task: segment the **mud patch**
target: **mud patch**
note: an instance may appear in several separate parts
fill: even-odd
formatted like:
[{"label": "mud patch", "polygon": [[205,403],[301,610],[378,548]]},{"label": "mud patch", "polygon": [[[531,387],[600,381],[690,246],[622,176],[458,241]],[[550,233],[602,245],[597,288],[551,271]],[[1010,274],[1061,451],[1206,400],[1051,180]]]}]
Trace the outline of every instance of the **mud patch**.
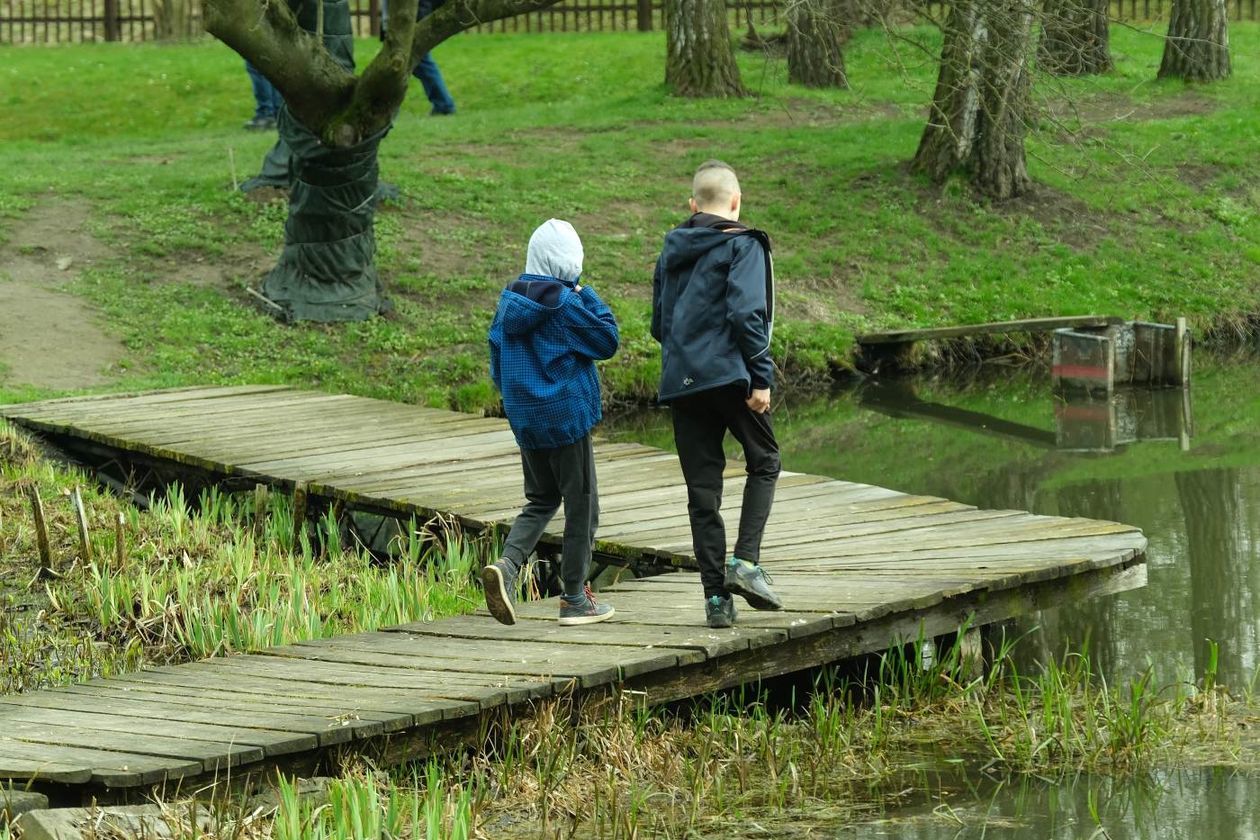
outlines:
[{"label": "mud patch", "polygon": [[154,283],[179,283],[222,291],[239,289],[243,285],[254,285],[276,262],[276,255],[254,243],[239,241],[233,246],[232,253],[210,259],[196,252],[176,254],[156,260],[145,268],[145,275]]},{"label": "mud patch", "polygon": [[1144,101],[1135,100],[1126,94],[1109,92],[1082,99],[1056,99],[1046,103],[1047,112],[1050,117],[1068,126],[1079,124],[1082,128],[1117,122],[1138,122],[1206,115],[1216,110],[1219,104],[1213,99],[1196,90],[1187,90],[1175,95],[1157,97]]},{"label": "mud patch", "polygon": [[96,312],[87,303],[67,293],[0,279],[0,363],[3,367],[2,376],[8,382],[58,390],[83,388],[107,383],[121,371],[119,364],[123,357],[124,346],[96,324]]},{"label": "mud patch", "polygon": [[992,205],[991,210],[1001,216],[1021,216],[1034,220],[1058,242],[1079,251],[1085,251],[1094,248],[1100,240],[1109,234],[1113,217],[1098,211],[1074,197],[1042,184],[1036,184],[1029,192],[1020,197]]},{"label": "mud patch", "polygon": [[60,289],[82,270],[110,256],[110,249],[90,234],[91,204],[81,199],[57,197],[40,203],[10,226],[8,241],[0,252],[0,380],[50,389],[75,389],[108,383],[117,373],[125,352],[121,342],[107,333],[97,322],[98,313],[86,302]]},{"label": "mud patch", "polygon": [[67,280],[77,271],[109,256],[111,250],[90,233],[88,226],[91,216],[91,205],[81,198],[59,197],[37,204],[11,226],[0,260],[0,272],[17,281],[54,284]]}]

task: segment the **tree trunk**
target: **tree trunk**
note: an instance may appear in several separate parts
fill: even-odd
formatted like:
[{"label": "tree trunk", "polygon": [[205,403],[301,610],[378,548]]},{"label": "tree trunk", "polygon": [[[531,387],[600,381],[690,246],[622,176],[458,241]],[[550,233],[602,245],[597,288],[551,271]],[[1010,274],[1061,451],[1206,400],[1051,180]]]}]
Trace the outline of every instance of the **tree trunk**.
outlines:
[{"label": "tree trunk", "polygon": [[840,0],[790,0],[787,9],[787,61],[790,82],[816,88],[848,88],[841,45],[844,37]]},{"label": "tree trunk", "polygon": [[898,0],[836,0],[843,28],[842,41],[847,41],[853,29],[882,28],[892,28],[896,22],[889,19],[893,14]]},{"label": "tree trunk", "polygon": [[158,39],[163,41],[178,40],[190,40],[193,35],[191,0],[155,0],[153,7],[153,16],[155,33]]},{"label": "tree trunk", "polygon": [[[375,266],[374,212],[379,181],[376,149],[392,124],[389,120],[373,135],[360,139],[375,123],[369,115],[349,108],[312,131],[285,106],[279,118],[279,139],[265,160],[262,175],[250,183],[291,188],[284,247],[277,265],[267,274],[259,289],[271,313],[282,320],[327,322],[365,320],[390,308]],[[322,0],[297,6],[297,23],[308,33],[320,35],[326,53],[348,74],[354,71],[352,24],[348,0]],[[323,142],[325,134],[335,142]]]},{"label": "tree trunk", "polygon": [[1043,25],[1037,53],[1038,66],[1047,73],[1060,76],[1088,75],[1105,73],[1114,68],[1109,51],[1108,0],[1046,0],[1043,6]]},{"label": "tree trunk", "polygon": [[1026,193],[1031,184],[1026,168],[1024,144],[1030,108],[1028,66],[1031,35],[1032,9],[1025,0],[959,0],[952,5],[946,21],[940,70],[928,121],[911,167],[940,184],[955,174],[963,174],[981,194],[1001,201]]},{"label": "tree trunk", "polygon": [[664,14],[667,39],[666,84],[677,95],[691,97],[722,97],[741,96],[745,93],[736,61],[727,19],[725,0],[665,0]]},{"label": "tree trunk", "polygon": [[410,73],[420,57],[443,39],[479,22],[487,22],[549,5],[556,0],[451,0],[422,23],[416,23],[416,0],[392,1],[383,47],[359,78],[354,76],[352,22],[347,0],[204,0],[206,28],[265,74],[286,100],[279,119],[280,138],[265,162],[261,185],[292,186],[281,259],[262,283],[261,295],[270,311],[280,319],[326,321],[363,320],[389,308],[375,267],[374,212],[378,184],[377,150],[405,96]]},{"label": "tree trunk", "polygon": [[1227,78],[1231,73],[1228,39],[1228,16],[1226,0],[1174,0],[1168,33],[1158,78],[1180,78],[1190,81],[1212,81]]}]

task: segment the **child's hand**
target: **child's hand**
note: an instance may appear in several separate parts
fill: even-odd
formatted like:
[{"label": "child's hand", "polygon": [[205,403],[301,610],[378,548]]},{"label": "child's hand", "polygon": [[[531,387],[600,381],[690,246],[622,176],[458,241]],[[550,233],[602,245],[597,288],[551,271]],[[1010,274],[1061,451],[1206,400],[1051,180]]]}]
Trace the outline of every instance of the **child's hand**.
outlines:
[{"label": "child's hand", "polygon": [[770,389],[754,389],[746,400],[746,404],[750,410],[757,414],[762,414],[768,411],[770,407]]}]

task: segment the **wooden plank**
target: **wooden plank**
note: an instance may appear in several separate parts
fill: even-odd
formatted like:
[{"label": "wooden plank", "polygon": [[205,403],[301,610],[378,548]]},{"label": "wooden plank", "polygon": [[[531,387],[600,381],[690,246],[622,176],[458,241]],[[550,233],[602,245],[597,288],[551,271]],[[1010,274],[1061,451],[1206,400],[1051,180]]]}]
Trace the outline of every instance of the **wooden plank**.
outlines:
[{"label": "wooden plank", "polygon": [[[308,444],[320,438],[341,441],[380,440],[394,437],[415,436],[419,438],[444,436],[453,437],[488,428],[495,422],[441,417],[418,416],[410,411],[393,418],[364,414],[361,406],[350,405],[341,410],[331,409],[312,410],[285,417],[281,426],[263,422],[219,422],[196,426],[189,424],[169,424],[169,431],[150,433],[145,441],[158,446],[177,446],[187,444],[217,446],[228,443],[244,451],[283,452],[286,448],[295,446],[294,439],[302,439]],[[485,423],[478,430],[477,423]]]},{"label": "wooden plank", "polygon": [[677,648],[698,651],[711,658],[733,650],[743,650],[756,645],[773,644],[786,638],[787,632],[775,629],[742,627],[716,631],[693,623],[677,624],[661,622],[649,627],[619,625],[613,620],[593,627],[560,627],[556,620],[557,612],[541,619],[523,615],[516,625],[504,626],[482,616],[459,616],[428,624],[421,622],[386,628],[386,632],[403,632],[416,635],[486,639],[500,639],[505,643],[522,639],[533,641],[561,637],[568,643],[594,645],[620,644],[627,645],[638,643],[663,648]]},{"label": "wooden plank", "polygon": [[[27,726],[55,727],[60,733],[69,728],[71,737],[77,732],[87,731],[108,733],[121,739],[121,743],[129,749],[141,750],[142,739],[152,739],[157,745],[168,739],[175,743],[187,741],[205,743],[205,750],[226,749],[235,762],[229,765],[221,760],[215,767],[226,767],[267,757],[311,750],[319,745],[319,738],[313,734],[189,721],[174,722],[154,715],[146,716],[143,709],[135,708],[130,715],[116,713],[108,714],[86,711],[41,708],[23,704],[0,704],[0,719],[5,727]],[[186,757],[178,752],[175,757]]]},{"label": "wooden plank", "polygon": [[88,427],[99,433],[115,434],[125,438],[129,433],[139,435],[149,429],[167,427],[182,421],[191,426],[207,426],[214,417],[223,420],[239,419],[247,423],[252,418],[267,417],[280,418],[288,411],[296,412],[301,409],[311,411],[337,405],[352,407],[356,398],[345,395],[313,394],[289,390],[266,394],[261,398],[249,401],[224,399],[194,401],[160,406],[136,405],[110,407],[102,406],[89,415],[58,411],[29,419],[36,422],[68,428]]},{"label": "wooden plank", "polygon": [[109,752],[131,752],[158,758],[176,759],[182,762],[199,762],[201,772],[214,772],[261,760],[265,751],[259,746],[200,740],[194,737],[172,737],[150,734],[132,729],[100,728],[80,724],[75,716],[62,715],[62,722],[27,722],[23,717],[39,717],[40,710],[30,710],[23,714],[6,713],[3,717],[3,734],[0,738],[0,751],[8,751],[12,742],[65,747],[85,748]]},{"label": "wooden plank", "polygon": [[39,769],[44,766],[61,768],[52,772],[63,778],[73,776],[79,784],[91,782],[111,787],[129,787],[175,780],[203,772],[203,762],[164,759],[138,753],[33,743],[10,739],[0,734],[0,778],[19,779],[46,778],[57,780],[55,776],[45,777]]},{"label": "wooden plank", "polygon": [[1099,327],[1122,323],[1124,319],[1114,316],[1083,315],[1026,319],[1001,322],[994,322],[946,327],[914,329],[859,335],[856,339],[860,345],[893,344],[995,333],[1051,331],[1062,328]]},{"label": "wooden plank", "polygon": [[[90,711],[102,714],[133,714],[139,710],[172,721],[221,724],[316,735],[321,747],[382,734],[385,728],[378,722],[346,719],[344,708],[324,709],[310,706],[283,706],[245,701],[240,694],[213,695],[175,695],[135,690],[104,684],[100,685],[80,685],[5,698],[5,702],[72,711]],[[219,702],[229,698],[230,703]]]},{"label": "wooden plank", "polygon": [[320,682],[347,688],[368,687],[402,689],[420,699],[475,700],[483,710],[500,705],[549,696],[567,685],[568,680],[539,677],[535,679],[488,674],[482,679],[451,672],[427,671],[326,664],[308,660],[302,661],[256,655],[238,655],[224,658],[205,660],[198,664],[217,670],[226,678],[233,678],[235,674],[272,678],[282,682]]},{"label": "wooden plank", "polygon": [[0,416],[33,418],[60,413],[64,414],[75,413],[81,416],[90,416],[99,409],[107,411],[113,406],[158,405],[254,394],[258,395],[274,392],[292,391],[291,386],[259,385],[175,388],[135,393],[105,394],[61,398],[36,402],[0,405]]},{"label": "wooden plank", "polygon": [[507,646],[499,639],[475,640],[436,639],[432,637],[411,637],[397,633],[373,633],[297,643],[296,647],[312,647],[400,654],[415,657],[419,652],[428,660],[451,660],[465,663],[473,661],[482,666],[492,665],[497,670],[502,662],[508,668],[516,666],[552,666],[555,674],[562,676],[578,676],[583,668],[615,663],[620,672],[614,679],[662,668],[675,667],[682,661],[690,662],[704,656],[679,649],[609,644],[595,648],[565,642],[562,637],[551,642],[537,643],[521,640]]},{"label": "wooden plank", "polygon": [[[280,696],[308,698],[326,705],[340,703],[347,714],[356,714],[367,719],[380,721],[387,732],[470,715],[481,709],[477,701],[424,697],[409,691],[401,691],[361,685],[350,692],[336,682],[291,680],[280,682],[270,677],[240,673],[231,675],[231,691],[257,700]],[[192,670],[187,666],[171,666],[113,677],[110,682],[135,685],[142,690],[164,692],[184,692],[225,686],[224,673],[206,673]]]},{"label": "wooden plank", "polygon": [[[584,689],[613,682],[619,679],[620,674],[616,660],[609,658],[602,663],[573,667],[558,663],[539,663],[478,660],[471,656],[466,660],[424,658],[423,663],[426,667],[455,674],[468,673],[483,673],[491,667],[496,675],[544,678],[563,678],[564,682],[576,679]],[[272,655],[302,660],[402,668],[414,668],[419,664],[415,656],[361,648],[351,649],[295,645],[268,652]]]}]

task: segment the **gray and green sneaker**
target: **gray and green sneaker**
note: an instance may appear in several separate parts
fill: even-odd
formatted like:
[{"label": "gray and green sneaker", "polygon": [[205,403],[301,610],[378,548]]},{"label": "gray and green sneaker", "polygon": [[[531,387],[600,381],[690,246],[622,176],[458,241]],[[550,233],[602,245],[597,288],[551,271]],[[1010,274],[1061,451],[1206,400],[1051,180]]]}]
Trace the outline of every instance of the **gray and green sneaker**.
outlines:
[{"label": "gray and green sneaker", "polygon": [[732,557],[726,562],[724,586],[729,593],[737,594],[744,598],[753,609],[760,610],[779,610],[783,608],[782,601],[770,587],[771,579],[759,565]]},{"label": "gray and green sneaker", "polygon": [[503,624],[512,625],[516,620],[514,608],[517,592],[518,568],[504,557],[494,563],[484,567],[481,574],[485,593],[487,607],[494,618]]},{"label": "gray and green sneaker", "polygon": [[590,587],[586,586],[583,593],[583,602],[576,604],[572,604],[563,596],[560,600],[559,625],[564,626],[577,626],[600,622],[613,617],[615,610],[610,604],[601,604],[596,601]]},{"label": "gray and green sneaker", "polygon": [[714,595],[707,598],[705,604],[707,623],[710,628],[727,628],[732,627],[735,621],[736,611],[733,598],[729,596]]}]

